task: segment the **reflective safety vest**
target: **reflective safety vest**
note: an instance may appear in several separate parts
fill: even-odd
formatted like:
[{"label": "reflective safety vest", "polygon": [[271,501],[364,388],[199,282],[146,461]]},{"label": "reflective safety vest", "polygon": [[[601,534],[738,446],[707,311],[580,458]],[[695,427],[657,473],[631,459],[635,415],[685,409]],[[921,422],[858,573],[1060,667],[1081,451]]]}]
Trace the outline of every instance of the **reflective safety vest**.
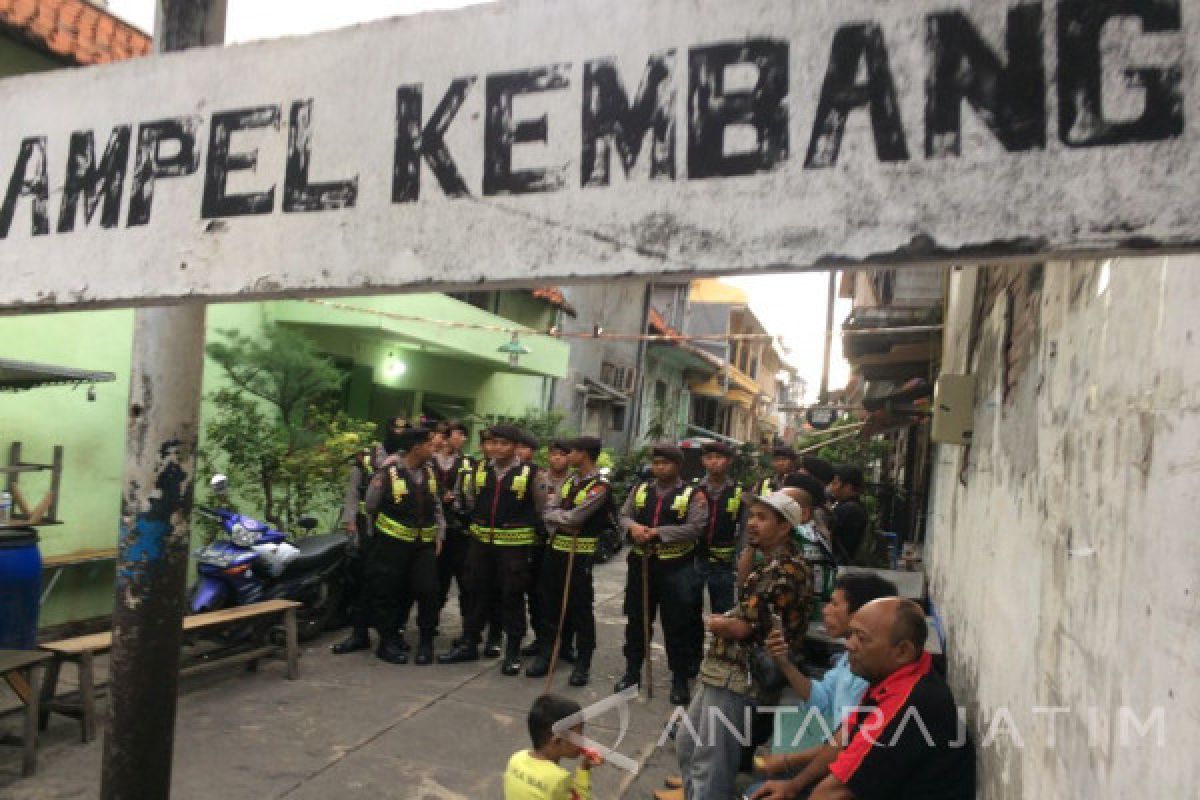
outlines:
[{"label": "reflective safety vest", "polygon": [[736,485],[730,485],[716,493],[704,482],[698,486],[708,500],[709,517],[701,543],[699,555],[710,562],[731,565],[734,559],[742,501],[742,489]]},{"label": "reflective safety vest", "polygon": [[[640,484],[635,490],[634,501],[634,518],[637,523],[653,528],[665,524],[683,524],[686,520],[690,503],[694,490],[693,486],[680,486],[660,496],[655,485],[651,481]],[[693,553],[696,545],[694,540],[674,542],[659,542],[648,545],[648,549],[636,544],[632,548],[633,553],[640,556],[647,552],[663,561],[678,559]]]},{"label": "reflective safety vest", "polygon": [[562,510],[571,510],[583,504],[593,492],[598,489],[606,493],[605,501],[584,521],[576,538],[565,532],[556,532],[551,544],[552,549],[562,552],[570,552],[574,543],[576,553],[590,555],[595,553],[599,537],[611,523],[612,497],[609,483],[597,475],[584,480],[576,472],[564,482],[559,492]]},{"label": "reflective safety vest", "polygon": [[414,480],[411,473],[405,468],[393,465],[387,468],[384,490],[375,522],[376,530],[391,537],[408,542],[433,542],[437,535],[435,504],[440,502],[437,479],[432,468],[424,467],[425,479],[423,486]]},{"label": "reflective safety vest", "polygon": [[762,479],[756,486],[754,494],[764,498],[781,488],[781,484],[777,484],[773,476],[769,476]]},{"label": "reflective safety vest", "polygon": [[471,518],[471,533],[482,542],[503,546],[533,545],[535,541],[537,517],[534,482],[537,467],[529,464],[518,464],[511,468],[498,483],[495,469],[489,463],[481,462],[473,473],[475,503]]}]

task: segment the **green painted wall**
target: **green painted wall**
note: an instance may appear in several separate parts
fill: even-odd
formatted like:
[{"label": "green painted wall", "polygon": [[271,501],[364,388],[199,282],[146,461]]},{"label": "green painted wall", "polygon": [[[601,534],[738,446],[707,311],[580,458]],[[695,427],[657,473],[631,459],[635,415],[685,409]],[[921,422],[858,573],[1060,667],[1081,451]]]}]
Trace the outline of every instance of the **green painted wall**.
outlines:
[{"label": "green painted wall", "polygon": [[5,34],[0,34],[0,76],[7,76],[62,68],[70,65],[31,48],[22,42]]},{"label": "green painted wall", "polygon": [[[65,524],[42,529],[41,550],[45,556],[116,545],[120,500],[133,321],[132,310],[19,315],[0,319],[0,352],[7,358],[114,372],[118,380],[96,386],[96,402],[87,402],[87,389],[51,388],[0,395],[0,449],[19,439],[23,444],[26,461],[49,461],[55,443],[65,447],[59,515]],[[284,302],[210,305],[207,325],[210,339],[218,330],[234,328],[251,335],[273,319],[299,323],[324,351],[354,360],[346,404],[352,412],[377,421],[396,413],[412,413],[420,399],[433,394],[442,402],[454,401],[483,415],[518,416],[543,405],[544,376],[565,373],[568,347],[544,336],[528,339],[531,355],[522,358],[522,367],[533,374],[507,374],[507,357],[495,351],[509,334],[397,322],[381,325],[378,318],[342,314],[310,303]],[[107,614],[111,608],[113,569],[111,563],[65,569],[41,614],[42,626]],[[394,297],[352,298],[341,302],[438,319],[456,319],[503,326],[508,322],[441,295],[411,295]],[[49,484],[46,476],[32,475],[20,479],[27,498],[34,503]],[[540,300],[514,300],[504,306],[534,324]],[[221,370],[208,361],[201,391],[208,394],[223,384]]]}]

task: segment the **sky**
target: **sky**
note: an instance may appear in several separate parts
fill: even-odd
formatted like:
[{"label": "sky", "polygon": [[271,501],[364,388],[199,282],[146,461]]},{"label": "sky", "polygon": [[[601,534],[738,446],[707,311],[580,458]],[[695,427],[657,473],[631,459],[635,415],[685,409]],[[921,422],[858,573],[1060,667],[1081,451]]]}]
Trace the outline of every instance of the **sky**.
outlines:
[{"label": "sky", "polygon": [[[814,401],[819,387],[823,353],[828,279],[826,273],[793,274],[735,277],[727,280],[748,292],[752,309],[769,332],[781,335],[790,361],[808,385],[806,399]],[[228,0],[226,41],[230,43],[317,32],[396,15],[471,5],[479,0],[340,0],[333,2],[318,0]],[[148,32],[153,29],[156,0],[108,0],[109,10]],[[829,386],[834,389],[845,386],[850,369],[841,357],[841,337],[835,334]],[[838,328],[850,309],[850,300],[839,300],[835,310],[835,324]]]}]

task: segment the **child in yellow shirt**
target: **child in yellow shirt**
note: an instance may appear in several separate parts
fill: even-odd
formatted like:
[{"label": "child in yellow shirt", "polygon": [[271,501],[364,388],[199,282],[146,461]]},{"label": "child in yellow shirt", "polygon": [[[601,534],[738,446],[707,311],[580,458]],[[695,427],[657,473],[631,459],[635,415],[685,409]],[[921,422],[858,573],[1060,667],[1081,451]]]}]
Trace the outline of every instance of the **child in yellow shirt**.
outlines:
[{"label": "child in yellow shirt", "polygon": [[[556,722],[579,712],[582,708],[575,702],[557,695],[547,694],[539,697],[534,701],[528,716],[528,728],[533,747],[513,754],[508,763],[504,778],[504,800],[592,800],[590,771],[596,760],[577,745],[554,733],[552,729]],[[582,758],[573,775],[558,764],[560,759]],[[581,722],[571,730],[582,734],[583,726]]]}]

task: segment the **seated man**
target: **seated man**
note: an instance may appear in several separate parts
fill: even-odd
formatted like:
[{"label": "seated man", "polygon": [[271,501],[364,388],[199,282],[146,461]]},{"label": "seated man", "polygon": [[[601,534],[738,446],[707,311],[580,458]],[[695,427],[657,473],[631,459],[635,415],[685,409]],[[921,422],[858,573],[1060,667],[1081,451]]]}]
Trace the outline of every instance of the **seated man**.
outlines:
[{"label": "seated man", "polygon": [[810,762],[804,773],[792,780],[769,782],[752,794],[753,800],[781,800],[798,797],[815,770],[827,771],[811,795],[812,800],[972,800],[975,796],[975,758],[972,744],[948,687],[932,669],[931,656],[923,650],[927,632],[923,612],[915,602],[899,598],[881,598],[864,606],[852,617],[847,647],[850,668],[870,685],[860,704],[862,708],[847,718],[842,734],[832,743],[802,755]]}]

